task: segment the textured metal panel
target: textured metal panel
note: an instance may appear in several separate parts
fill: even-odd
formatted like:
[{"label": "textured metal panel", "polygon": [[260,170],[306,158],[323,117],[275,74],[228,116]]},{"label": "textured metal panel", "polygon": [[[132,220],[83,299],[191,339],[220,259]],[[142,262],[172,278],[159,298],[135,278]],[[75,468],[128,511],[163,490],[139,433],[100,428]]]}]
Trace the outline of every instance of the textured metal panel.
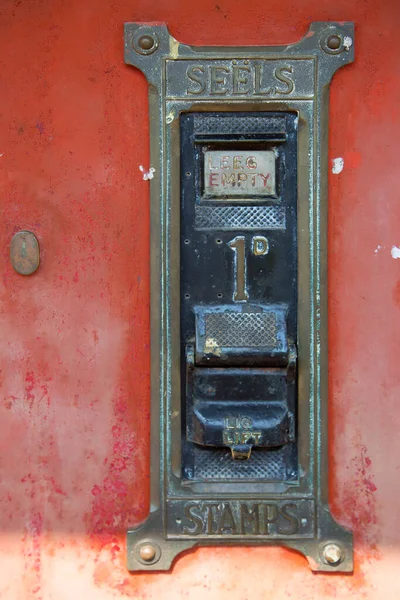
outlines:
[{"label": "textured metal panel", "polygon": [[236,230],[245,229],[243,230],[263,229],[267,230],[274,229],[286,229],[285,208],[274,206],[195,206],[195,225],[197,229]]},{"label": "textured metal panel", "polygon": [[219,313],[208,313],[205,317],[205,333],[206,339],[212,339],[212,346],[245,348],[246,347],[266,347],[275,348],[277,345],[277,324],[275,312],[248,312],[244,313],[224,311]]},{"label": "textured metal panel", "polygon": [[207,115],[195,115],[194,120],[194,128],[195,134],[204,133],[214,134],[216,133],[235,134],[258,133],[267,133],[271,131],[284,134],[286,130],[285,119],[276,117],[267,121],[264,117],[254,116],[227,116],[223,119]]},{"label": "textured metal panel", "polygon": [[252,461],[241,461],[233,463],[230,449],[210,449],[203,447],[196,446],[194,450],[194,477],[215,480],[259,479],[268,480],[280,480],[290,478],[291,473],[287,473],[287,465],[289,461],[289,452],[287,448],[283,448],[271,451],[266,454],[254,449],[252,453]]},{"label": "textured metal panel", "polygon": [[288,312],[287,305],[258,305],[242,303],[215,306],[194,306],[196,339],[196,364],[216,364],[220,362],[221,366],[229,364],[252,365],[286,366],[288,362],[287,317]]}]

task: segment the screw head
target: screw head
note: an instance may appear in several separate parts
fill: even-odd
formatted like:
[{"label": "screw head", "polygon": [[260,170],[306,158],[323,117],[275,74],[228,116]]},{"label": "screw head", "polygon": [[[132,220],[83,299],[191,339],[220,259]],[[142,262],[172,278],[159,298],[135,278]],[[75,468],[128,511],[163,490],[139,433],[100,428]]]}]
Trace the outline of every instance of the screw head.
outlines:
[{"label": "screw head", "polygon": [[343,561],[343,553],[341,547],[334,543],[328,543],[324,548],[322,553],[324,561],[331,566],[335,566],[339,564]]},{"label": "screw head", "polygon": [[134,50],[138,53],[143,55],[147,55],[151,54],[157,50],[159,43],[158,37],[151,27],[147,26],[143,26],[136,30],[133,36],[132,41],[132,45]]},{"label": "screw head", "polygon": [[142,560],[146,562],[150,562],[154,560],[156,556],[156,548],[152,545],[150,543],[146,543],[141,546],[139,551],[139,555]]},{"label": "screw head", "polygon": [[332,50],[338,50],[340,47],[342,42],[341,37],[337,34],[331,34],[327,39],[326,43],[328,48]]},{"label": "screw head", "polygon": [[149,35],[144,35],[139,38],[138,43],[139,47],[143,50],[149,50],[153,47],[154,43],[154,39]]}]

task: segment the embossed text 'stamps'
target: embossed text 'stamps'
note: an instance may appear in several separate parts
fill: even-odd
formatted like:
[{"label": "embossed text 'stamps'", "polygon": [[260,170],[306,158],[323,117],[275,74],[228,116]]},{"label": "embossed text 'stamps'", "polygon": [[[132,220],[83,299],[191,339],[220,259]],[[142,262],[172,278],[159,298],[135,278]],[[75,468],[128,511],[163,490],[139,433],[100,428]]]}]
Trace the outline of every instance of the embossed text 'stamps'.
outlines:
[{"label": "embossed text 'stamps'", "polygon": [[149,83],[151,164],[154,170],[151,186],[151,512],[144,524],[128,532],[128,567],[132,570],[167,570],[178,553],[200,544],[238,544],[283,545],[305,554],[313,571],[352,571],[352,535],[333,520],[328,505],[327,290],[326,286],[328,85],[336,70],[353,61],[353,27],[351,23],[314,23],[299,44],[277,47],[192,47],[178,43],[163,25],[125,24],[125,61],[143,71]]}]

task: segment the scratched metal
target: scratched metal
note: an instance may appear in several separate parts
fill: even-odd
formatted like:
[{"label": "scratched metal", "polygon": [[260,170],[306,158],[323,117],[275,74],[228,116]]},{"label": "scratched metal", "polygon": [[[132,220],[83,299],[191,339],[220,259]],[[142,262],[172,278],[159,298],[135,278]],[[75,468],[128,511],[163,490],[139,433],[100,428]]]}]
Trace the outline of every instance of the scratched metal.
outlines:
[{"label": "scratched metal", "polygon": [[[309,31],[299,43],[288,46],[234,47],[190,47],[173,39],[165,25],[125,23],[125,62],[142,70],[149,84],[150,134],[150,159],[156,175],[151,181],[152,272],[151,277],[152,381],[151,508],[147,521],[128,531],[128,569],[133,570],[168,570],[178,553],[200,544],[279,544],[303,553],[313,570],[327,572],[350,572],[353,568],[352,534],[335,522],[328,508],[328,457],[327,370],[327,313],[326,262],[328,86],[334,72],[354,59],[354,29],[352,23],[322,22],[311,24]],[[300,476],[298,481],[217,483],[181,481],[180,379],[175,366],[179,361],[179,250],[176,242],[179,238],[179,208],[175,200],[180,197],[179,178],[179,112],[228,110],[253,111],[268,110],[297,111],[299,117],[298,210],[299,237],[298,246],[300,280],[298,309],[299,387],[298,426],[300,441],[298,445]],[[284,528],[277,527],[274,536],[245,534],[239,539],[234,521],[239,509],[233,503],[239,499],[245,513],[253,513],[252,505],[259,498],[269,499],[276,523],[279,518],[294,520],[290,536]],[[213,501],[225,496],[226,506],[219,521],[232,523],[229,529],[219,525],[207,532],[201,524],[214,516],[209,512],[203,517],[199,512],[203,500]],[[315,533],[309,538],[309,529],[302,530],[300,505],[307,498],[313,501],[311,530]],[[174,512],[175,523],[182,523],[185,517],[192,524],[176,533],[171,527],[171,501],[183,498],[179,514]],[[342,559],[332,564],[325,559],[324,549],[329,542],[337,543]],[[157,47],[150,55],[143,55],[139,41],[153,38]],[[149,561],[141,558],[141,547],[151,543],[157,551]],[[281,513],[276,497],[284,497],[290,504],[290,516]],[[340,42],[333,52],[329,47],[328,38],[337,35]],[[206,537],[188,535],[193,530],[204,533]]]},{"label": "scratched metal", "polygon": [[40,258],[39,243],[34,233],[27,231],[20,231],[13,236],[10,246],[10,257],[11,263],[16,272],[22,275],[30,275],[34,273],[39,266]]}]

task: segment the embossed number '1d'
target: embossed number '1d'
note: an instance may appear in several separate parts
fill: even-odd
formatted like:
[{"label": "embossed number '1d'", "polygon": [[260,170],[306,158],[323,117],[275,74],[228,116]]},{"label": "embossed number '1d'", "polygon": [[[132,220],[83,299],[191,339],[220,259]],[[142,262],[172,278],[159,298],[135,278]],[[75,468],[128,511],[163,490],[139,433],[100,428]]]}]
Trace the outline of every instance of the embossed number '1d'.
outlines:
[{"label": "embossed number '1d'", "polygon": [[[238,236],[228,242],[228,246],[234,251],[234,287],[233,300],[236,302],[246,302],[249,298],[247,287],[247,266],[245,252],[245,236]],[[251,251],[256,256],[263,256],[269,253],[269,241],[263,236],[253,236],[251,244]]]}]

